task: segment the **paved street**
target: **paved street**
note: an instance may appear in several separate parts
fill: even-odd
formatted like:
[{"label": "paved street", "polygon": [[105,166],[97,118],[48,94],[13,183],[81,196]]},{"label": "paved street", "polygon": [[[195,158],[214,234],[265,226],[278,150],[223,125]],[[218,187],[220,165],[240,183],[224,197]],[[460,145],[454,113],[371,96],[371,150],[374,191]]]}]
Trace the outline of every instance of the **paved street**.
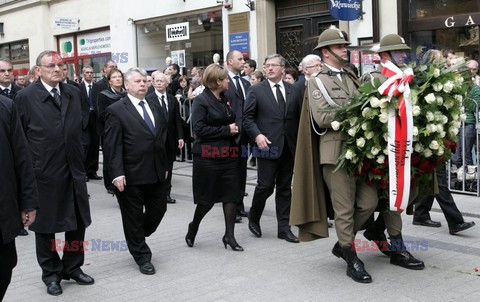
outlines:
[{"label": "paved street", "polygon": [[[370,284],[357,284],[345,275],[346,264],[332,255],[330,251],[336,240],[335,232],[331,229],[330,238],[307,243],[293,244],[276,238],[276,222],[273,199],[269,200],[261,222],[263,237],[259,239],[252,236],[247,227],[247,221],[236,225],[236,239],[244,248],[245,252],[233,252],[230,248],[225,250],[221,241],[225,229],[221,205],[215,206],[202,223],[193,248],[188,248],[184,240],[188,224],[192,218],[194,209],[191,184],[191,163],[175,163],[172,196],[177,199],[177,204],[168,205],[168,210],[158,230],[147,241],[153,252],[153,261],[158,273],[152,276],[142,275],[129,253],[112,247],[108,241],[120,241],[124,239],[119,208],[115,198],[105,192],[102,181],[90,181],[88,185],[93,223],[87,230],[86,239],[90,242],[83,270],[97,280],[93,286],[81,286],[72,281],[62,281],[63,295],[56,297],[49,296],[41,279],[41,272],[35,257],[34,233],[16,239],[19,260],[4,301],[247,301],[372,301],[480,301],[480,272],[474,272],[475,268],[480,268],[480,198],[462,195],[455,195],[458,207],[466,216],[466,221],[475,220],[477,226],[456,236],[449,235],[445,219],[436,202],[431,219],[442,222],[442,228],[429,228],[412,225],[410,216],[404,218],[404,239],[415,241],[428,241],[428,249],[412,253],[426,263],[426,269],[422,271],[411,271],[389,264],[389,259],[378,252],[366,251],[359,253],[374,281]],[[246,205],[250,205],[256,179],[256,171],[249,168]],[[360,234],[356,237],[363,240]]]}]

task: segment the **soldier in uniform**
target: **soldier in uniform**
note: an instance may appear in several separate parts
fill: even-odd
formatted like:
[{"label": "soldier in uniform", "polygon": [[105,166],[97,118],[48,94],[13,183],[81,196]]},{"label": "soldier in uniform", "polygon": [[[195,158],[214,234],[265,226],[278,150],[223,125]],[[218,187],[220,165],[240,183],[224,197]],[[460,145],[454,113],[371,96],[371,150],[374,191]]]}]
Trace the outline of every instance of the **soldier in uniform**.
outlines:
[{"label": "soldier in uniform", "polygon": [[[337,160],[343,149],[348,137],[343,133],[333,130],[331,124],[335,119],[335,112],[330,109],[345,104],[350,96],[357,92],[358,80],[354,74],[342,69],[348,58],[346,46],[350,44],[343,33],[338,28],[333,27],[324,31],[319,37],[316,49],[320,51],[320,56],[324,63],[321,70],[316,76],[309,79],[308,86],[308,99],[312,117],[318,127],[312,124],[313,128],[322,128],[316,131],[319,135],[318,151],[314,150],[318,146],[312,146],[313,152],[318,152],[318,156],[313,154],[314,159],[318,157],[320,172],[327,189],[335,215],[335,223],[338,240],[332,251],[335,256],[343,258],[347,264],[347,275],[355,281],[363,283],[369,283],[373,280],[364,267],[363,263],[357,256],[353,242],[357,232],[365,223],[377,206],[377,194],[376,189],[348,173],[346,169],[341,168],[334,172]],[[317,134],[309,132],[313,137]]]},{"label": "soldier in uniform", "polygon": [[[370,223],[364,234],[367,239],[376,242],[388,242],[384,233],[386,228],[394,247],[392,248],[388,244],[388,250],[378,248],[381,252],[390,257],[390,263],[396,265],[409,269],[420,270],[425,268],[423,261],[414,258],[406,249],[402,237],[402,221],[400,213],[394,211],[390,211],[386,206],[387,202],[380,202],[380,204],[385,206],[379,206],[380,213],[374,223]],[[380,44],[378,51],[383,62],[388,60],[400,67],[405,65],[407,56],[405,51],[410,49],[403,38],[396,34],[389,34],[382,38]],[[381,73],[382,67],[380,64],[380,68],[376,71],[371,73],[371,77],[379,79],[382,84],[388,78]],[[369,221],[373,221],[373,214]],[[410,201],[414,200],[410,197]]]}]

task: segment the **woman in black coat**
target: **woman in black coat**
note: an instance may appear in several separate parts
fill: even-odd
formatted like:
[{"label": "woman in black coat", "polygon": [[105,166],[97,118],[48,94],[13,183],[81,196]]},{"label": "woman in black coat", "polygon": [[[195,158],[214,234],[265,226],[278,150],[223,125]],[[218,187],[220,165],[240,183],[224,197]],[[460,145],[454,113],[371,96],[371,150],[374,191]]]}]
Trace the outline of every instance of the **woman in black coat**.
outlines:
[{"label": "woman in black coat", "polygon": [[[126,96],[126,92],[123,86],[124,79],[123,78],[123,74],[120,70],[116,69],[112,69],[107,75],[107,80],[109,84],[109,88],[104,90],[99,93],[97,98],[98,114],[98,122],[97,127],[98,135],[102,137],[102,144],[103,140],[105,126],[106,114],[106,108],[117,101]],[[108,169],[108,164],[107,159],[104,155],[103,160],[103,175],[105,188],[106,188],[108,193],[114,195],[112,180],[109,176]]]},{"label": "woman in black coat", "polygon": [[210,211],[215,203],[222,202],[225,220],[225,234],[222,239],[225,249],[229,244],[233,251],[243,251],[242,247],[236,242],[234,235],[234,228],[236,216],[236,203],[240,195],[239,176],[237,169],[239,152],[235,144],[235,137],[238,133],[238,127],[235,123],[235,115],[228,100],[224,96],[223,92],[227,90],[229,81],[227,69],[219,65],[213,63],[205,70],[203,84],[207,87],[202,94],[195,98],[192,110],[192,120],[195,137],[193,148],[193,185],[194,203],[197,205],[193,219],[188,228],[188,232],[185,239],[188,246],[193,247],[199,225],[204,216]]}]

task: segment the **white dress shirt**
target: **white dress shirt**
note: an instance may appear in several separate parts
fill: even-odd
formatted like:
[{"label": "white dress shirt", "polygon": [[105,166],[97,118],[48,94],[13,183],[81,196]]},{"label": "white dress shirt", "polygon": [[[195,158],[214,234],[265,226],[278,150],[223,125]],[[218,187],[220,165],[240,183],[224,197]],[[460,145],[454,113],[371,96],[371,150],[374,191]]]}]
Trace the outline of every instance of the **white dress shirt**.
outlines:
[{"label": "white dress shirt", "polygon": [[[324,63],[328,68],[335,72],[340,72],[344,70],[340,70],[325,63]],[[342,78],[340,73],[336,74],[336,75],[341,82],[342,80]]]},{"label": "white dress shirt", "polygon": [[230,71],[228,71],[228,73],[233,82],[234,86],[238,89],[236,79],[233,77],[237,76],[239,77],[239,81],[243,94],[244,98],[246,98],[246,96],[245,89],[242,82],[242,77],[241,75],[237,75]]},{"label": "white dress shirt", "polygon": [[50,91],[54,88],[56,88],[59,95],[61,95],[61,93],[59,83],[57,83],[56,87],[53,87],[47,84],[40,78],[41,80],[41,82],[45,88],[50,94],[53,98],[53,93]]},{"label": "white dress shirt", "polygon": [[[130,94],[128,94],[128,96],[135,108],[143,119],[144,117],[143,110],[141,106],[140,105],[141,100],[135,97]],[[152,112],[146,100],[144,98],[143,100],[145,103],[145,108],[147,112],[147,113],[152,121],[152,122],[155,127],[155,120]]]},{"label": "white dress shirt", "polygon": [[163,105],[161,100],[162,98],[162,96],[164,96],[164,100],[166,105],[167,111],[168,113],[168,101],[166,92],[162,93],[158,92],[155,88],[155,94],[157,95],[160,106],[163,108]]},{"label": "white dress shirt", "polygon": [[277,89],[275,85],[277,84],[281,87],[279,87],[285,101],[286,102],[287,100],[285,92],[285,89],[283,81],[278,82],[280,83],[275,83],[268,79],[269,84],[272,90],[274,96],[278,104],[278,101],[276,93]]}]

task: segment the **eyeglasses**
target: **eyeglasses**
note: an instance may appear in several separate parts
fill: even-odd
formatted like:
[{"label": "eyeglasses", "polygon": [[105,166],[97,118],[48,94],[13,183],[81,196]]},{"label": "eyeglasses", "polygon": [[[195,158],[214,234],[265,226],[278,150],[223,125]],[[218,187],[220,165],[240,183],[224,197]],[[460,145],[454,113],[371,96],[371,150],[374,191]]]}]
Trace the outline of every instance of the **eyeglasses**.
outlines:
[{"label": "eyeglasses", "polygon": [[322,66],[319,64],[314,65],[306,66],[306,68],[313,68],[315,67],[318,68]]},{"label": "eyeglasses", "polygon": [[54,69],[55,67],[59,67],[60,69],[64,67],[65,64],[63,63],[49,63],[51,64],[43,65],[39,65],[45,67],[48,69]]},{"label": "eyeglasses", "polygon": [[265,69],[266,67],[267,69],[271,67],[274,68],[276,68],[282,66],[281,64],[265,64],[263,65]]}]

